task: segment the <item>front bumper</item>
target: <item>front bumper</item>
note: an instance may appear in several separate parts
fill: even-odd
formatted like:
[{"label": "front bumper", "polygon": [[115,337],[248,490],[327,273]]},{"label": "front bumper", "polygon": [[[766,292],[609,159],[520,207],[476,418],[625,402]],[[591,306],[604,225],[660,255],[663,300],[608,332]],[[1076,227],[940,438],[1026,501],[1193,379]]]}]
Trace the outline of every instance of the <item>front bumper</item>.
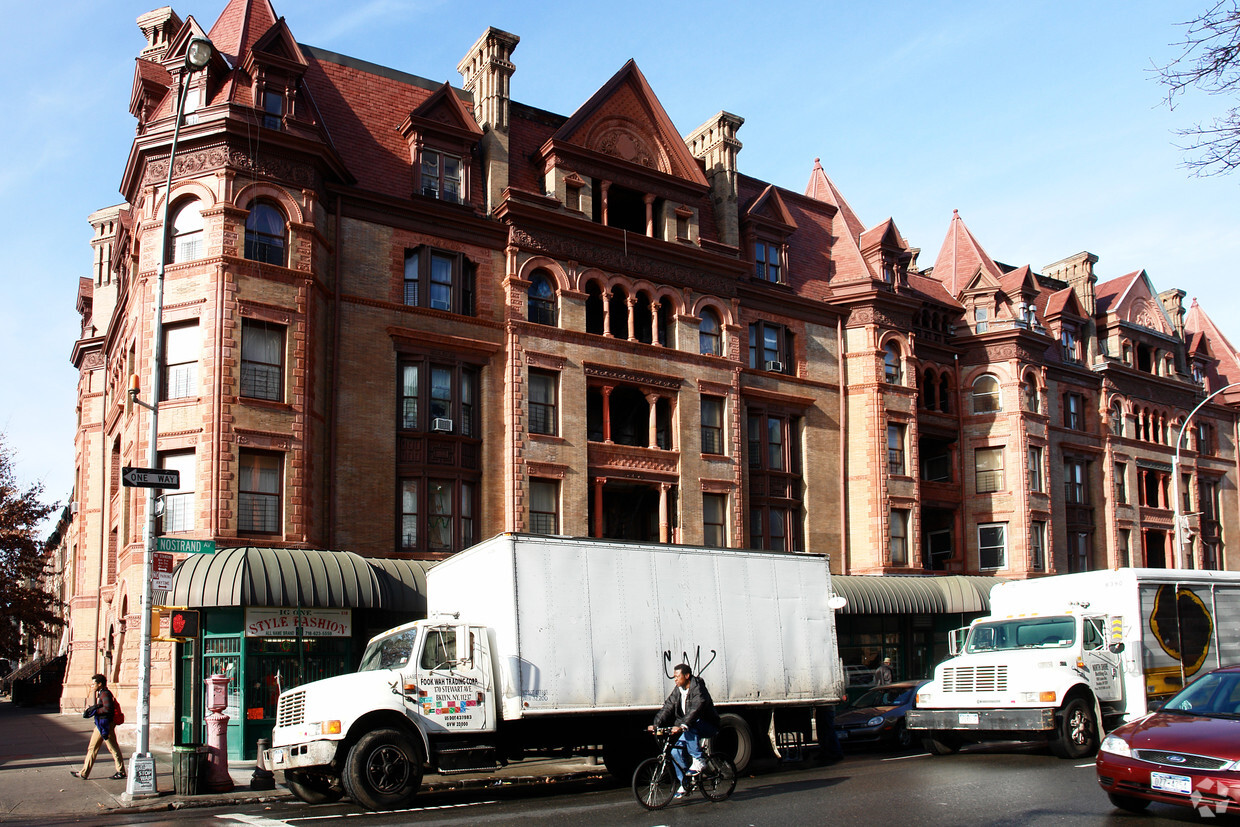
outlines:
[{"label": "front bumper", "polygon": [[271,771],[330,766],[335,758],[339,741],[313,741],[312,742],[272,748],[265,751],[264,756],[265,768]]},{"label": "front bumper", "polygon": [[995,732],[1041,732],[1055,729],[1055,710],[1050,708],[1027,708],[975,709],[912,709],[906,715],[906,724],[909,730],[921,730]]},{"label": "front bumper", "polygon": [[[1232,813],[1240,813],[1240,772],[1230,771],[1207,772],[1151,763],[1100,751],[1095,762],[1099,785],[1109,793],[1197,809],[1201,815]],[[1191,792],[1185,795],[1151,788],[1151,771],[1191,778]]]}]

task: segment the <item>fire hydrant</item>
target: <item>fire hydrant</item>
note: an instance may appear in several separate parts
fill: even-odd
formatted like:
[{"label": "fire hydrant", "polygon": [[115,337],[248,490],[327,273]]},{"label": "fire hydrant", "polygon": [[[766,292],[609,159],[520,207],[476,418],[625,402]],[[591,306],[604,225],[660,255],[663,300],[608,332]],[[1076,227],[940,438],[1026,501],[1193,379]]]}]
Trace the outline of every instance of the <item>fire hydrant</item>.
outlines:
[{"label": "fire hydrant", "polygon": [[230,679],[227,675],[209,675],[205,680],[207,687],[207,706],[210,713],[206,719],[207,760],[208,766],[205,782],[207,789],[216,792],[227,792],[232,790],[234,786],[228,767],[227,726],[230,718],[222,712],[227,707],[227,689]]}]

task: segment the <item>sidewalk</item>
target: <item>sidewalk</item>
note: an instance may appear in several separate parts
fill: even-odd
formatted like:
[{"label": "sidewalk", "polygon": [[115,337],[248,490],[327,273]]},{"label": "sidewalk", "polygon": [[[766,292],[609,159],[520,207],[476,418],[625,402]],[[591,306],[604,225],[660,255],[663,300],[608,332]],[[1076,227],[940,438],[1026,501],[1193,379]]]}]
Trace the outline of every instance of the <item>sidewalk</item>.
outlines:
[{"label": "sidewalk", "polygon": [[[156,764],[158,797],[127,802],[122,800],[127,782],[108,778],[114,771],[112,756],[102,748],[90,778],[84,781],[70,776],[70,771],[80,768],[94,722],[75,714],[62,714],[50,708],[21,708],[3,698],[0,707],[0,801],[0,823],[35,821],[53,815],[88,816],[95,813],[144,812],[292,799],[291,793],[280,784],[283,774],[276,773],[276,789],[258,792],[249,788],[255,766],[253,762],[235,762],[229,767],[235,790],[227,793],[207,793],[196,796],[178,796],[173,793],[173,760],[170,750],[152,749]],[[422,790],[472,789],[581,779],[605,775],[604,767],[591,764],[587,758],[574,757],[566,759],[530,758],[493,772],[449,776],[427,775]],[[131,748],[122,743],[122,753],[128,766]]]}]

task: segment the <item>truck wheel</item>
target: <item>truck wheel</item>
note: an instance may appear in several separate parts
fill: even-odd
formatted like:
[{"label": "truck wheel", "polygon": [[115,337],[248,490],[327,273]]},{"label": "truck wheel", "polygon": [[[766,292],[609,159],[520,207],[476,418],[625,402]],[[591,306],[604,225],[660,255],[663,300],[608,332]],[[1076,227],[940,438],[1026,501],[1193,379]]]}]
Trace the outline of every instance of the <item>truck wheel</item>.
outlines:
[{"label": "truck wheel", "polygon": [[406,806],[411,802],[421,783],[422,765],[420,751],[405,734],[395,729],[380,729],[365,733],[349,751],[342,775],[344,789],[355,803],[372,810],[395,809]]},{"label": "truck wheel", "polygon": [[1074,697],[1067,702],[1057,717],[1057,731],[1050,741],[1050,749],[1057,757],[1075,759],[1094,754],[1098,747],[1098,733],[1092,706],[1084,697]]},{"label": "truck wheel", "polygon": [[754,748],[752,731],[748,723],[741,716],[731,713],[720,715],[720,731],[714,736],[712,748],[714,752],[723,755],[731,760],[738,773],[743,773],[752,758]]},{"label": "truck wheel", "polygon": [[922,741],[924,748],[933,755],[947,755],[956,753],[961,748],[961,741],[959,737],[949,732],[939,731],[931,731],[929,735],[925,736]]},{"label": "truck wheel", "polygon": [[312,805],[336,802],[343,797],[344,792],[335,779],[329,776],[305,771],[293,770],[285,770],[285,785],[299,800]]}]

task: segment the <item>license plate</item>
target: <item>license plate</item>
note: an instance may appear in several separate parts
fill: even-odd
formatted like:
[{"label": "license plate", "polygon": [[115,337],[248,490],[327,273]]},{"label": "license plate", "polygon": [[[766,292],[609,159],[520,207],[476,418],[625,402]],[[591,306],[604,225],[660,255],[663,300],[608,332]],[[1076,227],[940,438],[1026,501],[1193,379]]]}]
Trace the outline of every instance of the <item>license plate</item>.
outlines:
[{"label": "license plate", "polygon": [[962,725],[976,725],[980,723],[980,717],[979,713],[961,712],[958,716],[958,722]]},{"label": "license plate", "polygon": [[283,763],[285,753],[282,748],[269,750],[269,754],[273,763]]},{"label": "license plate", "polygon": [[1188,776],[1175,775],[1156,772],[1151,772],[1150,785],[1153,790],[1177,793],[1188,795],[1192,793],[1192,779]]}]

